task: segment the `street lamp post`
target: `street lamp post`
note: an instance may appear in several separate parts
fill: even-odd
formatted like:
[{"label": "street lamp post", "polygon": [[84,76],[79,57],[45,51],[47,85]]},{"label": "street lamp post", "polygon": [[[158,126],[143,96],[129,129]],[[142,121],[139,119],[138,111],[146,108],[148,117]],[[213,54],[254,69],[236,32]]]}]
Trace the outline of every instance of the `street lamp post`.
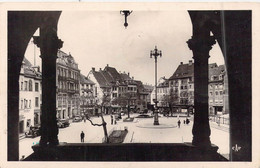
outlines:
[{"label": "street lamp post", "polygon": [[157,58],[158,56],[162,57],[162,53],[161,50],[158,50],[156,45],[155,48],[153,51],[151,49],[150,54],[150,58],[154,57],[155,61],[155,104],[154,119],[154,125],[159,125],[158,115],[158,111],[157,102],[158,104],[157,95]]},{"label": "street lamp post", "polygon": [[124,22],[125,29],[126,29],[128,25],[127,21],[127,17],[132,13],[132,11],[126,10],[122,10],[121,9],[120,14],[124,15],[125,19],[125,24]]}]

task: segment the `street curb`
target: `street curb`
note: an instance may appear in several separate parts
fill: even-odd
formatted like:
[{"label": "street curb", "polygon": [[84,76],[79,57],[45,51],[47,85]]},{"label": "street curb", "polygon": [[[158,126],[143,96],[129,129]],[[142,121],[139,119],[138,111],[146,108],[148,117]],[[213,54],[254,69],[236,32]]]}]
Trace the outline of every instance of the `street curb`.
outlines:
[{"label": "street curb", "polygon": [[27,137],[24,136],[26,135],[19,135],[19,140],[21,140]]}]

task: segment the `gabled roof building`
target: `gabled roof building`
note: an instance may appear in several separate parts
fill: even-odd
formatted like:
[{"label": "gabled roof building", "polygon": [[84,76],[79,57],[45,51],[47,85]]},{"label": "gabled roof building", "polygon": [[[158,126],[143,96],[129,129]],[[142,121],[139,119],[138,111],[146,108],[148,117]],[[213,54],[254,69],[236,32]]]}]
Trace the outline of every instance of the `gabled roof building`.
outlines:
[{"label": "gabled roof building", "polygon": [[[128,96],[131,95],[129,100],[129,104],[130,108],[135,109],[144,109],[143,105],[145,104],[145,108],[146,108],[147,98],[146,94],[147,96],[150,92],[146,92],[143,87],[141,81],[137,81],[130,77],[130,74],[122,73],[117,71],[116,68],[107,65],[102,71],[101,67],[98,72],[94,67],[89,73],[87,77],[95,83],[95,86],[96,94],[99,100],[101,100],[104,94],[109,95],[111,100],[110,106],[105,109],[105,113],[109,113],[109,108],[113,111],[117,111],[117,110],[122,107],[120,105],[116,103],[112,103],[114,99],[119,99],[123,96],[127,94]],[[137,107],[138,104],[141,107]]]}]

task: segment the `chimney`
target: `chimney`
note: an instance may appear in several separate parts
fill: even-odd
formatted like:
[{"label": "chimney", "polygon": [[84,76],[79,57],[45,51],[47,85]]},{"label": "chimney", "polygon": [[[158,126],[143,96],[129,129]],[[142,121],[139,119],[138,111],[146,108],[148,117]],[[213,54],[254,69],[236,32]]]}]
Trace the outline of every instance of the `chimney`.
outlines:
[{"label": "chimney", "polygon": [[130,78],[130,73],[128,71],[128,75]]},{"label": "chimney", "polygon": [[132,80],[134,80],[134,77],[132,77]]},{"label": "chimney", "polygon": [[109,64],[107,64],[107,67],[109,67]]},{"label": "chimney", "polygon": [[92,67],[92,71],[95,71],[95,69],[96,68]]},{"label": "chimney", "polygon": [[101,67],[99,70],[102,71]]},{"label": "chimney", "polygon": [[189,65],[192,65],[192,60],[189,60]]},{"label": "chimney", "polygon": [[180,65],[183,65],[183,62],[180,62]]}]

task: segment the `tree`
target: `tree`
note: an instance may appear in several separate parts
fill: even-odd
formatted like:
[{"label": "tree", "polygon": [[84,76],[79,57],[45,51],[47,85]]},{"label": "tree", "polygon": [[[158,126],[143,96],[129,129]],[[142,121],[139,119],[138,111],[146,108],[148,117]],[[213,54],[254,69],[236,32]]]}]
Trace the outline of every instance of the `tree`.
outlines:
[{"label": "tree", "polygon": [[178,104],[178,97],[179,99],[178,94],[178,90],[174,89],[171,87],[170,90],[169,94],[163,96],[162,101],[166,103],[166,105],[167,103],[170,109],[171,117],[173,114],[173,106],[177,104]]},{"label": "tree", "polygon": [[91,119],[89,118],[87,118],[88,122],[89,120],[90,122],[93,126],[103,126],[103,128],[105,140],[106,143],[109,143],[109,139],[107,131],[107,127],[106,126],[107,124],[104,119],[103,114],[103,109],[105,109],[101,107],[103,107],[108,103],[110,102],[110,94],[107,94],[103,92],[103,95],[99,102],[97,100],[96,105],[98,107],[100,107],[101,111],[100,115],[102,122],[101,124],[97,124],[93,123]]},{"label": "tree", "polygon": [[127,109],[128,114],[128,118],[130,118],[130,102],[134,96],[134,93],[130,92],[127,92],[120,95],[120,96],[115,98],[112,100],[112,104],[116,104],[122,107],[127,107],[128,111]]}]

